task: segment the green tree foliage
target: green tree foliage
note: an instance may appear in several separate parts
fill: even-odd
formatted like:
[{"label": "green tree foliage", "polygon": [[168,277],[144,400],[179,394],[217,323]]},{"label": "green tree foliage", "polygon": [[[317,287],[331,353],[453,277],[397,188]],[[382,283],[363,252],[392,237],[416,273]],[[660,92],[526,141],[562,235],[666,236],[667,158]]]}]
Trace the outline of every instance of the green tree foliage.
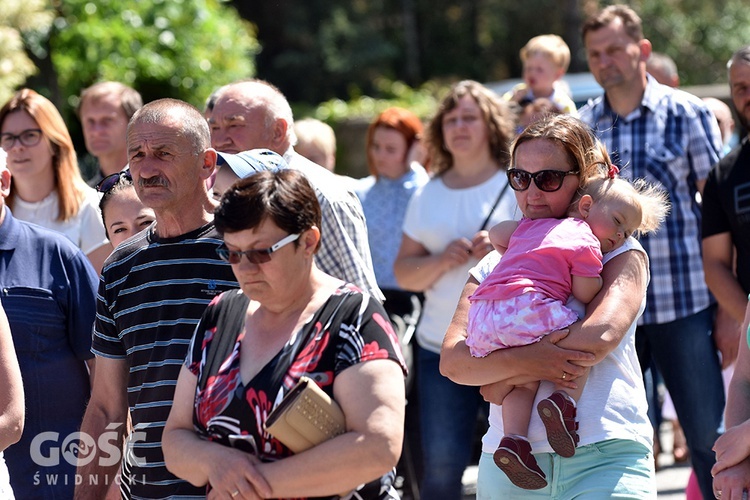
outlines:
[{"label": "green tree foliage", "polygon": [[354,113],[362,97],[389,98],[379,79],[405,83],[417,90],[428,80],[443,85],[467,78],[485,82],[521,76],[520,48],[533,36],[546,33],[557,33],[569,44],[572,53],[571,72],[588,71],[579,29],[586,15],[606,5],[618,2],[631,4],[644,19],[644,31],[656,49],[675,57],[685,85],[726,82],[725,63],[733,51],[750,39],[750,11],[745,0],[551,0],[387,0],[377,2],[362,0],[277,0],[272,2],[232,0],[239,12],[258,26],[258,38],[264,49],[257,59],[259,76],[274,83],[294,102],[318,103],[333,99],[352,101]]},{"label": "green tree foliage", "polygon": [[81,89],[99,80],[116,80],[131,85],[142,93],[145,102],[162,97],[179,98],[200,107],[214,89],[233,80],[254,76],[254,57],[259,49],[252,25],[238,16],[237,12],[222,0],[153,0],[146,2],[133,2],[122,0],[63,0],[56,3],[58,13],[49,43],[61,95],[67,98],[67,105],[74,106]]},{"label": "green tree foliage", "polygon": [[[393,61],[398,59],[404,46],[399,30],[402,21],[400,12],[394,9],[393,0],[377,2],[362,0],[307,0],[249,1],[237,0],[232,3],[242,15],[263,29],[263,51],[255,58],[259,68],[263,67],[262,77],[278,86],[291,101],[315,103],[332,98],[371,94],[374,90],[373,81],[379,77],[396,78]],[[420,83],[413,79],[412,86]]]},{"label": "green tree foliage", "polygon": [[712,2],[704,2],[700,0],[643,0],[634,5],[644,21],[644,35],[652,42],[654,50],[666,53],[674,59],[679,71],[682,85],[718,83],[727,81],[726,64],[733,52],[750,41],[750,12],[746,0],[716,0]]},{"label": "green tree foliage", "polygon": [[28,56],[24,47],[24,36],[32,40],[36,39],[42,34],[46,34],[52,22],[53,14],[49,9],[45,0],[26,0],[22,2],[15,0],[0,0],[0,103],[6,102],[12,95],[16,88],[24,83],[29,76],[35,73],[36,68],[33,62]]},{"label": "green tree foliage", "polygon": [[[382,97],[381,78],[419,88],[424,82],[435,81],[444,84],[467,78],[486,81],[519,76],[521,64],[517,53],[530,37],[542,33],[560,33],[567,38],[571,17],[565,9],[577,0],[526,0],[520,4],[509,0],[384,0],[380,2],[361,0],[321,0],[261,2],[234,0],[234,4],[240,13],[258,25],[258,37],[265,50],[257,58],[259,76],[277,85],[291,101],[313,103],[336,99],[357,99],[362,96]],[[572,7],[574,21],[578,11]],[[574,46],[576,39],[567,42]]]},{"label": "green tree foliage", "polygon": [[364,120],[368,121],[388,107],[396,106],[409,109],[422,119],[429,119],[434,113],[442,96],[448,87],[434,82],[428,82],[418,88],[414,89],[402,82],[394,82],[384,78],[378,78],[374,83],[380,97],[359,96],[348,101],[340,99],[331,99],[319,105],[311,112],[295,109],[295,115],[301,111],[301,115],[311,115],[316,118],[333,124],[347,119]]}]

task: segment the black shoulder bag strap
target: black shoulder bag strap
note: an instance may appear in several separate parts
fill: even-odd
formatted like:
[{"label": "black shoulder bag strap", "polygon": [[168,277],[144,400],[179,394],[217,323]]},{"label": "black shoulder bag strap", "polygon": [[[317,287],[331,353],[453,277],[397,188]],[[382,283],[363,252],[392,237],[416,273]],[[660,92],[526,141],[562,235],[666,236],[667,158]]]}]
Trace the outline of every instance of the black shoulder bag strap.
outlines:
[{"label": "black shoulder bag strap", "polygon": [[481,226],[480,225],[479,232],[485,229],[504,194],[507,190],[509,186],[509,182],[508,180],[501,190],[498,196],[492,206],[489,212]]},{"label": "black shoulder bag strap", "polygon": [[215,324],[216,328],[213,341],[212,341],[206,354],[206,361],[199,378],[198,387],[202,392],[209,378],[217,374],[221,365],[232,351],[239,335],[243,329],[249,300],[244,293],[233,291],[228,293],[237,293],[236,297],[224,297],[222,306],[213,314],[217,315],[215,323],[207,318],[209,324]]}]

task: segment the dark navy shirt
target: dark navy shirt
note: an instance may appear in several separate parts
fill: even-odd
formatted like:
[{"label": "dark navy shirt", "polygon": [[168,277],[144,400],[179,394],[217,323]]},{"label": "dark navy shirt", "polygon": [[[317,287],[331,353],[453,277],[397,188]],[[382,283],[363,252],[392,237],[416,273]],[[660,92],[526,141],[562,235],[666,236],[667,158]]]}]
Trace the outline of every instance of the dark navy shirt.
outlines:
[{"label": "dark navy shirt", "polygon": [[24,432],[20,441],[4,452],[16,498],[72,498],[75,479],[76,439],[69,439],[79,428],[90,392],[89,377],[84,361],[94,356],[90,351],[96,300],[97,276],[86,256],[62,234],[14,218],[6,206],[5,217],[0,227],[0,299],[8,317],[22,375],[25,394],[26,415]]}]

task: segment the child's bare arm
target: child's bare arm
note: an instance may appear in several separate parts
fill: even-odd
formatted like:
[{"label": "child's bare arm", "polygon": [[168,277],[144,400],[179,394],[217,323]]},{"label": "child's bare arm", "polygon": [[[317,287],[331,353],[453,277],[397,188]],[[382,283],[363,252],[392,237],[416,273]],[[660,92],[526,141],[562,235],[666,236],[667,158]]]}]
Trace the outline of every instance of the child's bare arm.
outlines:
[{"label": "child's bare arm", "polygon": [[490,228],[489,233],[490,241],[495,249],[502,255],[507,250],[509,242],[511,236],[518,226],[518,221],[510,220],[501,222]]},{"label": "child's bare arm", "polygon": [[602,276],[586,277],[572,275],[572,293],[575,298],[584,304],[589,303],[596,295],[600,290],[602,286]]}]

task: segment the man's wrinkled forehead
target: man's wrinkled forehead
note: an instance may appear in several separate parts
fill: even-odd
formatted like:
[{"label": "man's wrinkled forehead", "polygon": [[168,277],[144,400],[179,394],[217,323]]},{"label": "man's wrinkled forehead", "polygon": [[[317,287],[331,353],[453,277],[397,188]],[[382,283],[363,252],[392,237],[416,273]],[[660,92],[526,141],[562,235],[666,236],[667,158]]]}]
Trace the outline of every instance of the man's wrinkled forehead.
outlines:
[{"label": "man's wrinkled forehead", "polygon": [[102,107],[111,107],[121,112],[127,118],[125,111],[122,106],[122,101],[120,96],[115,94],[95,94],[85,99],[81,104],[81,115],[94,111],[98,111]]},{"label": "man's wrinkled forehead", "polygon": [[212,114],[212,118],[227,121],[230,117],[247,116],[259,107],[263,107],[264,100],[261,95],[254,91],[257,88],[253,86],[243,86],[239,86],[231,87],[220,94],[215,103]]},{"label": "man's wrinkled forehead", "polygon": [[238,112],[240,113],[230,113],[222,114],[221,112],[217,112],[215,107],[211,116],[208,120],[209,125],[229,124],[236,123],[243,123],[248,120],[249,110],[246,115],[246,113]]},{"label": "man's wrinkled forehead", "polygon": [[178,124],[166,122],[157,123],[147,122],[136,122],[129,125],[127,136],[127,143],[128,151],[133,151],[141,149],[147,145],[152,149],[161,149],[178,143],[186,139]]}]

